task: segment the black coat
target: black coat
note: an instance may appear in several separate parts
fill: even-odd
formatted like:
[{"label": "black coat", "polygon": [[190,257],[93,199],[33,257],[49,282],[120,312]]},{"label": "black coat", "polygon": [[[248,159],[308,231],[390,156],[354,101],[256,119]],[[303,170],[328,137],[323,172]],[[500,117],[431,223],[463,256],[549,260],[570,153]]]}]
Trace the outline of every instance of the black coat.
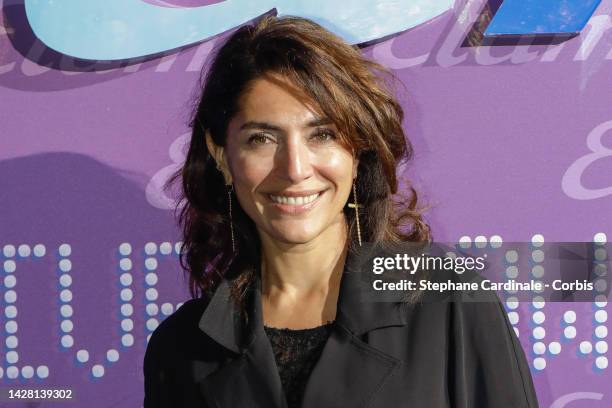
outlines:
[{"label": "black coat", "polygon": [[[381,408],[404,407],[468,407],[537,408],[538,404],[525,356],[501,303],[493,292],[484,292],[485,302],[444,301],[419,302],[408,306],[392,302],[362,302],[356,292],[358,278],[348,256],[341,283],[335,326],[307,383],[303,400],[304,408],[360,407]],[[243,324],[229,296],[229,281],[223,280],[212,298],[189,300],[161,323],[151,336],[144,359],[145,391],[144,408],[206,408],[251,407],[282,408],[287,406],[273,352],[263,327],[261,300],[261,281],[256,279],[251,291],[248,326]],[[466,279],[453,273],[453,279]]]}]

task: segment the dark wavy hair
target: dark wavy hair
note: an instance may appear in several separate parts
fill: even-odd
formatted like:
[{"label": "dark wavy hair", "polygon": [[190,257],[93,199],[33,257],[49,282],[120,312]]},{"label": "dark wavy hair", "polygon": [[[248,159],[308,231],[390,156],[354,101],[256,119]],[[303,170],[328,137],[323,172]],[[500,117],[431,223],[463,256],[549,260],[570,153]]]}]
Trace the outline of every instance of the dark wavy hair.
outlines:
[{"label": "dark wavy hair", "polygon": [[[313,21],[293,16],[277,17],[269,15],[254,23],[240,27],[217,49],[211,62],[203,68],[199,86],[199,95],[190,123],[192,134],[185,163],[169,180],[166,187],[181,179],[182,190],[175,209],[180,211],[179,224],[184,235],[179,264],[189,273],[190,294],[195,298],[210,295],[224,276],[232,279],[232,296],[237,303],[243,305],[245,290],[259,269],[261,258],[260,240],[254,223],[240,206],[237,199],[233,199],[232,212],[236,251],[232,250],[227,189],[224,178],[205,142],[205,135],[208,131],[216,145],[225,146],[228,122],[237,113],[239,98],[254,80],[266,74],[280,75],[306,94],[338,128],[341,142],[353,150],[359,159],[358,174],[355,180],[358,200],[363,206],[360,210],[360,227],[363,240],[370,243],[387,242],[417,242],[430,241],[430,229],[417,206],[417,193],[408,182],[409,195],[405,197],[398,193],[397,168],[401,161],[411,159],[412,149],[402,129],[403,111],[393,94],[391,84],[394,78],[387,69],[363,56],[359,48],[348,44]],[[344,208],[349,230],[349,251],[356,250],[356,222],[353,208]]]}]

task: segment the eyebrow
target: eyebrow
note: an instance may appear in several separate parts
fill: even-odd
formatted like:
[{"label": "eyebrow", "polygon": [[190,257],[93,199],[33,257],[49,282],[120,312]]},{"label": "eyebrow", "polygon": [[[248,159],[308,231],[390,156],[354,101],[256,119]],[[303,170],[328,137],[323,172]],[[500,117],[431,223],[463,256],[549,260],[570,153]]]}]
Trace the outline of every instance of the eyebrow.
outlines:
[{"label": "eyebrow", "polygon": [[[276,131],[281,131],[282,129],[281,127],[267,122],[255,121],[248,121],[241,125],[240,130],[251,129],[260,129]],[[328,125],[333,123],[330,118],[324,117],[318,117],[320,118],[315,118],[306,123],[306,127],[315,127],[324,125]]]}]

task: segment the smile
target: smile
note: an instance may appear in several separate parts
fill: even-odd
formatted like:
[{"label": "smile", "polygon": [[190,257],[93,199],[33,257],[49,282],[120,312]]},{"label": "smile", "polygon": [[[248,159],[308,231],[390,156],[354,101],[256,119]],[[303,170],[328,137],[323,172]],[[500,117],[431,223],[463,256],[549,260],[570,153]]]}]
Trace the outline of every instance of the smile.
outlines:
[{"label": "smile", "polygon": [[269,195],[272,200],[273,201],[280,204],[291,205],[302,205],[307,204],[315,200],[321,193],[316,193],[311,195],[303,196],[291,196],[273,195],[271,194]]},{"label": "smile", "polygon": [[316,206],[325,192],[324,190],[318,192],[312,193],[312,191],[306,192],[302,194],[283,195],[271,194],[267,194],[269,201],[273,208],[275,208],[282,213],[290,215],[298,215],[309,211]]}]

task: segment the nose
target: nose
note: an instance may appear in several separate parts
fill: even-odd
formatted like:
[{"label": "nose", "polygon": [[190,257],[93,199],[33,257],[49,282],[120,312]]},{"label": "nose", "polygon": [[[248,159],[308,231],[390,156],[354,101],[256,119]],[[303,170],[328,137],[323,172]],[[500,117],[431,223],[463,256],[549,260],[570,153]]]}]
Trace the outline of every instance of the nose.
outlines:
[{"label": "nose", "polygon": [[281,156],[279,159],[279,174],[293,184],[297,184],[313,175],[313,166],[311,162],[311,153],[304,141],[301,135],[296,134],[286,137],[286,142],[281,150]]}]

